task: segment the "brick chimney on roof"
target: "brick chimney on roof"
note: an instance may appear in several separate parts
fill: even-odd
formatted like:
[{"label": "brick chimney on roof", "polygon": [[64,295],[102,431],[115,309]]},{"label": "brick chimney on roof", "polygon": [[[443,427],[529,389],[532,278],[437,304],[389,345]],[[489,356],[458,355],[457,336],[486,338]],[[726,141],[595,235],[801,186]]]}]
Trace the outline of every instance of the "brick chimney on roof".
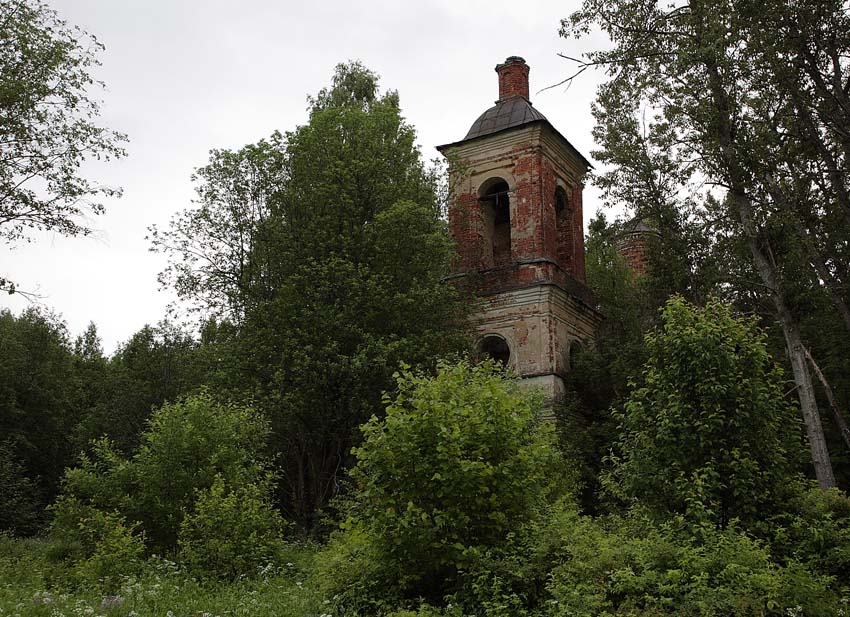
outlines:
[{"label": "brick chimney on roof", "polygon": [[516,96],[520,96],[529,101],[529,84],[528,77],[530,68],[526,63],[524,59],[518,56],[511,56],[506,59],[504,63],[497,65],[495,69],[498,74],[499,84],[499,98],[497,102],[501,102]]}]

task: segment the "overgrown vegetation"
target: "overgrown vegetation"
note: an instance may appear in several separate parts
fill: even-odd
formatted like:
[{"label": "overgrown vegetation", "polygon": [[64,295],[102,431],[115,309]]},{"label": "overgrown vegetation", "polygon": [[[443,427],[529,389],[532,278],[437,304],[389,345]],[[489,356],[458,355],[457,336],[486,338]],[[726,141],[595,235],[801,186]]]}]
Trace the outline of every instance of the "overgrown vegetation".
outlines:
[{"label": "overgrown vegetation", "polygon": [[[409,372],[398,374],[395,395],[385,397],[386,415],[368,421],[349,476],[350,490],[336,503],[340,527],[309,569],[295,572],[289,564],[298,550],[283,542],[283,523],[270,505],[268,463],[262,458],[267,425],[249,409],[217,402],[205,392],[155,412],[136,452],[127,459],[103,441],[64,478],[62,495],[54,506],[49,545],[38,547],[37,577],[28,581],[34,615],[45,597],[68,603],[68,592],[119,603],[113,613],[147,606],[145,584],[166,586],[195,588],[197,576],[209,581],[197,593],[211,603],[228,603],[215,579],[260,578],[251,585],[271,595],[275,584],[291,590],[290,605],[318,605],[332,615],[389,614],[398,610],[447,615],[688,614],[786,614],[789,609],[816,615],[836,614],[847,589],[850,501],[842,494],[820,496],[820,489],[807,489],[788,453],[801,446],[791,407],[774,392],[779,376],[752,321],[738,318],[717,301],[702,310],[674,298],[663,313],[663,327],[648,338],[645,386],[632,392],[619,419],[624,435],[606,484],[623,503],[616,514],[595,518],[579,513],[574,474],[556,446],[551,424],[539,423],[540,401],[490,364],[442,363],[435,377]],[[165,583],[154,551],[177,559]],[[738,443],[749,434],[761,436],[758,444]],[[714,381],[692,379],[699,372]],[[288,572],[302,584],[293,588]]]},{"label": "overgrown vegetation", "polygon": [[[216,150],[195,175],[199,200],[163,230],[151,229],[152,245],[171,259],[161,278],[199,316],[199,338],[168,322],[143,328],[106,358],[93,324],[73,342],[60,318],[42,309],[0,318],[0,614],[243,615],[554,617],[603,615],[842,615],[850,613],[850,498],[832,483],[846,487],[848,454],[824,458],[823,445],[843,447],[841,427],[818,429],[820,411],[810,369],[837,421],[850,400],[845,352],[847,287],[846,89],[848,12],[841,2],[756,3],[697,0],[675,7],[639,0],[587,1],[563,26],[565,35],[582,35],[593,25],[606,29],[615,47],[585,60],[611,69],[596,106],[598,158],[610,167],[595,177],[609,203],[631,203],[647,228],[648,270],[631,271],[616,247],[636,221],[611,223],[599,213],[587,236],[587,281],[606,317],[595,342],[574,353],[557,424],[542,421],[544,400],[496,363],[466,360],[468,300],[444,280],[454,252],[444,224],[446,196],[439,169],[425,166],[395,91],[380,92],[378,76],[356,62],[338,65],[330,86],[311,98],[307,124],[235,151]],[[3,30],[46,45],[64,41],[83,69],[94,60],[41,3],[20,1],[27,31]],[[116,155],[119,136],[96,130],[101,147]],[[693,188],[697,179],[716,183],[727,192]],[[85,74],[72,73],[71,92],[87,84]],[[28,31],[50,22],[54,35]],[[804,426],[815,465],[806,462]],[[0,235],[20,237],[19,222]]]},{"label": "overgrown vegetation", "polygon": [[398,604],[424,600],[440,602],[446,595],[467,593],[471,573],[486,568],[493,554],[500,551],[522,527],[535,523],[562,489],[569,485],[570,473],[556,450],[550,425],[540,423],[541,401],[522,392],[516,383],[506,382],[498,369],[490,362],[472,366],[464,362],[453,365],[442,363],[435,378],[406,372],[398,375],[395,398],[386,397],[386,416],[379,420],[376,416],[363,426],[364,442],[354,452],[358,460],[349,475],[353,487],[341,506],[343,521],[339,531],[319,558],[323,588],[343,613],[361,610],[369,613]]},{"label": "overgrown vegetation", "polygon": [[208,393],[201,393],[163,407],[152,416],[138,449],[129,459],[116,452],[107,439],[97,443],[91,455],[84,455],[79,466],[66,471],[59,499],[52,505],[53,519],[50,532],[53,556],[74,568],[87,568],[91,561],[114,559],[131,567],[144,554],[178,554],[183,561],[193,564],[197,573],[233,577],[254,573],[259,568],[278,561],[283,548],[281,536],[283,523],[278,512],[271,507],[272,476],[263,454],[269,425],[252,410],[214,401]]},{"label": "overgrown vegetation", "polygon": [[179,214],[167,230],[151,230],[152,247],[167,254],[172,263],[161,278],[218,330],[231,333],[213,345],[229,358],[216,374],[216,389],[250,401],[272,422],[271,447],[280,454],[282,473],[277,499],[284,512],[305,528],[314,525],[317,512],[333,497],[362,423],[381,411],[381,394],[393,387],[392,375],[402,361],[416,367],[434,366],[436,358],[466,349],[464,305],[454,287],[442,283],[454,250],[445,229],[439,170],[426,167],[415,143],[415,130],[403,119],[396,91],[380,92],[378,76],[358,63],[338,65],[331,85],[311,100],[308,124],[236,151],[213,151],[209,164],[197,171],[198,207]]}]

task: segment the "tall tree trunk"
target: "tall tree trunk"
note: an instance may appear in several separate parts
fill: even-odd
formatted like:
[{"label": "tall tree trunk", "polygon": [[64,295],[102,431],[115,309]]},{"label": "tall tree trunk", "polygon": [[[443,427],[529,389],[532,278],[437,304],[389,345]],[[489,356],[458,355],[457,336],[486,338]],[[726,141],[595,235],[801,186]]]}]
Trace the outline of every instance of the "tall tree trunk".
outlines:
[{"label": "tall tree trunk", "polygon": [[[715,130],[720,150],[719,154],[730,190],[730,197],[740,223],[743,234],[762,282],[769,291],[775,314],[782,328],[790,361],[808,437],[816,477],[821,488],[825,490],[836,485],[816,402],[814,389],[803,346],[798,321],[787,305],[785,294],[766,238],[761,238],[753,214],[753,205],[747,190],[747,175],[736,146],[732,105],[716,60],[708,53],[703,61],[708,77],[708,86],[715,112]],[[694,10],[706,11],[708,7],[695,0],[691,5]]]},{"label": "tall tree trunk", "polygon": [[769,289],[776,316],[782,328],[795,382],[809,442],[816,477],[821,488],[825,490],[835,486],[835,481],[816,401],[814,389],[806,358],[806,350],[802,342],[798,321],[788,307],[776,273],[775,265],[765,252],[764,248],[760,242],[752,214],[752,204],[746,194],[740,192],[732,196],[756,267],[764,285]]},{"label": "tall tree trunk", "polygon": [[831,387],[829,383],[812,356],[810,351],[806,350],[807,357],[810,362],[815,373],[822,385],[830,406],[834,420],[845,443],[850,452],[850,429],[839,408]]},{"label": "tall tree trunk", "polygon": [[814,233],[808,230],[804,222],[804,217],[798,206],[788,197],[774,177],[768,174],[763,181],[773,201],[780,206],[786,212],[799,239],[806,251],[811,264],[827,291],[846,328],[850,334],[850,309],[845,301],[840,288],[840,284],[829,270],[823,255],[819,249]]}]

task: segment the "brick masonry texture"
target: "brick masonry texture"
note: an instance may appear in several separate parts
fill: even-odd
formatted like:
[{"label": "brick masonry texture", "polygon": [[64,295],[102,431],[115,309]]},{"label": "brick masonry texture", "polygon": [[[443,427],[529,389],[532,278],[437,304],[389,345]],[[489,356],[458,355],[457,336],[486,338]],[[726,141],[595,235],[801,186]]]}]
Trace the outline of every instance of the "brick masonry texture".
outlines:
[{"label": "brick masonry texture", "polygon": [[622,257],[628,267],[634,272],[635,276],[642,276],[647,273],[649,266],[648,252],[649,236],[647,233],[630,233],[619,238],[616,243],[616,250]]},{"label": "brick masonry texture", "polygon": [[[529,383],[543,388],[553,400],[563,395],[563,378],[570,369],[570,354],[578,344],[591,343],[602,317],[595,308],[595,299],[585,284],[585,259],[583,229],[582,179],[588,168],[585,159],[544,119],[440,147],[450,162],[451,197],[449,207],[449,228],[458,250],[452,280],[481,298],[480,308],[474,319],[479,338],[496,335],[504,339],[511,351],[510,365]],[[497,67],[500,100],[512,96],[528,96],[528,67],[521,58],[511,57]],[[501,182],[506,183],[510,226],[510,252],[508,260],[497,257],[502,238],[496,231],[496,203],[491,191]]]},{"label": "brick masonry texture", "polygon": [[508,58],[504,63],[497,66],[496,71],[499,77],[499,101],[505,100],[513,96],[521,96],[528,100],[529,98],[529,67],[522,58],[514,56]]}]

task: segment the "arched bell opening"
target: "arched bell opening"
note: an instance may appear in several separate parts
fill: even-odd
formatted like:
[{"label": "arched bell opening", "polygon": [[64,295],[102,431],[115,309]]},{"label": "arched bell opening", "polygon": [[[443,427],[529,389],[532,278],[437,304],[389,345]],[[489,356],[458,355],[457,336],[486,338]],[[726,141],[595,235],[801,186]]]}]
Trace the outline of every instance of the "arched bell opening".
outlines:
[{"label": "arched bell opening", "polygon": [[478,342],[478,354],[481,359],[491,359],[497,363],[501,363],[503,367],[508,367],[511,356],[510,348],[506,339],[498,335],[486,335]]},{"label": "arched bell opening", "polygon": [[568,371],[573,371],[576,367],[583,349],[582,342],[573,339],[569,344],[567,362]]},{"label": "arched bell opening", "polygon": [[479,192],[479,201],[482,205],[484,224],[485,259],[491,267],[507,264],[511,262],[511,224],[509,186],[505,180],[500,178],[493,178],[484,183]]},{"label": "arched bell opening", "polygon": [[555,190],[554,200],[557,242],[557,259],[560,264],[565,267],[570,266],[572,261],[573,241],[572,209],[567,191],[563,186],[559,185]]}]

